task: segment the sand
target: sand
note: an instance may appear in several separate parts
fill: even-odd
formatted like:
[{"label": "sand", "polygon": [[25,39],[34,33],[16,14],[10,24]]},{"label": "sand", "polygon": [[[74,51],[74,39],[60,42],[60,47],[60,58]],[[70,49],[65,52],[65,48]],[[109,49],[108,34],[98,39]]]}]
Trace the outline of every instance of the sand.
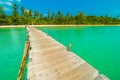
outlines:
[{"label": "sand", "polygon": [[[47,27],[45,26],[49,27],[58,26],[56,27],[67,26],[65,27],[74,26],[120,26],[120,24],[116,25],[30,25],[28,26],[37,27]],[[12,28],[17,27],[18,28],[27,26],[25,25],[3,25],[1,26],[0,27],[1,28]]]}]

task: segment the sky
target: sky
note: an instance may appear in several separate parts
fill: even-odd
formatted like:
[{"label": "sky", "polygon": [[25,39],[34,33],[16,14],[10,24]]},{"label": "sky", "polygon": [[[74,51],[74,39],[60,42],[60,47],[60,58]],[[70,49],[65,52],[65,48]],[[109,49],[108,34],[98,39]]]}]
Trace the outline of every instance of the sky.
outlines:
[{"label": "sky", "polygon": [[20,7],[23,6],[28,10],[31,9],[34,11],[37,11],[44,14],[47,14],[47,12],[49,9],[52,14],[52,12],[57,13],[58,9],[59,10],[64,14],[66,14],[68,12],[74,15],[75,15],[79,12],[81,12],[81,11],[85,13],[85,15],[95,15],[99,16],[109,14],[107,15],[112,16],[114,17],[120,15],[120,0],[0,0],[0,4],[7,13],[11,13],[12,11],[12,6],[15,2],[18,6],[18,7],[20,11]]}]

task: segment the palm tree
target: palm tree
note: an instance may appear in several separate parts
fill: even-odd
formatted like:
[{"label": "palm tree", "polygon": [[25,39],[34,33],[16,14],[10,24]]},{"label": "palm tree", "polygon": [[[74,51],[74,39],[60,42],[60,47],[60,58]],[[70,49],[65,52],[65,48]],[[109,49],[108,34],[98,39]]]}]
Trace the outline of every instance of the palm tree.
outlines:
[{"label": "palm tree", "polygon": [[37,11],[34,12],[34,16],[36,19],[39,15],[39,12]]},{"label": "palm tree", "polygon": [[44,23],[44,18],[43,14],[40,13],[39,19],[39,23],[42,24]]},{"label": "palm tree", "polygon": [[25,9],[22,5],[21,9],[21,13],[22,11],[21,16],[23,16],[24,18],[25,14]]},{"label": "palm tree", "polygon": [[0,5],[0,25],[1,25],[5,23],[5,18],[4,20],[5,16],[5,15],[2,7]]},{"label": "palm tree", "polygon": [[18,9],[16,4],[14,4],[13,7],[12,19],[12,23],[15,24],[19,24],[19,19],[18,21],[19,17],[17,10]]},{"label": "palm tree", "polygon": [[32,15],[32,10],[30,8],[29,12],[29,16],[31,19]]},{"label": "palm tree", "polygon": [[52,19],[51,23],[54,24],[55,20],[55,14],[53,13],[52,12],[51,21]]},{"label": "palm tree", "polygon": [[62,22],[63,15],[62,14],[60,10],[57,12],[57,16],[55,16],[59,18],[58,19],[59,24],[63,23]]},{"label": "palm tree", "polygon": [[77,23],[80,24],[82,23],[84,14],[83,12],[79,12],[77,16]]},{"label": "palm tree", "polygon": [[17,9],[18,9],[16,4],[14,4],[13,7],[13,17],[18,17],[18,14]]},{"label": "palm tree", "polygon": [[50,11],[48,9],[48,20],[50,20]]},{"label": "palm tree", "polygon": [[3,17],[4,13],[3,9],[0,5],[0,17]]}]

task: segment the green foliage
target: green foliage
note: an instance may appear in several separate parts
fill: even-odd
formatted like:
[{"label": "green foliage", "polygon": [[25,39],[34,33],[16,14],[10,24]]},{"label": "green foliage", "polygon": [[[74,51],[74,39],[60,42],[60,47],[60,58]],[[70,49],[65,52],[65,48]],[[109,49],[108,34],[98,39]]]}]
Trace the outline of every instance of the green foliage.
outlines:
[{"label": "green foliage", "polygon": [[74,16],[69,13],[68,13],[65,15],[64,16],[60,10],[55,14],[55,13],[50,14],[52,13],[48,10],[47,16],[45,16],[41,13],[40,13],[37,11],[33,12],[32,9],[28,10],[25,9],[23,5],[21,8],[21,14],[18,14],[18,8],[16,4],[14,4],[13,7],[12,15],[6,15],[2,7],[0,7],[0,25],[17,25],[32,24],[37,24],[35,25],[44,24],[63,24],[61,25],[65,24],[64,25],[68,24],[72,25],[76,24],[75,25],[87,24],[85,25],[90,24],[94,25],[99,24],[109,25],[112,24],[120,24],[120,19],[118,18],[120,18],[118,15],[115,19],[115,16],[114,18],[107,15],[107,14],[104,16],[98,16],[90,15],[86,16],[83,12],[79,12],[76,16],[75,14]]},{"label": "green foliage", "polygon": [[17,9],[18,11],[17,4],[14,4],[13,7],[13,12],[11,18],[12,18],[12,22],[15,26],[16,25],[20,23],[19,20],[20,19],[18,13]]},{"label": "green foliage", "polygon": [[2,7],[0,5],[0,18],[4,16],[4,12]]},{"label": "green foliage", "polygon": [[37,18],[39,16],[39,12],[37,11],[35,11],[34,14],[34,18]]},{"label": "green foliage", "polygon": [[2,7],[0,5],[0,25],[4,25],[5,21],[5,15]]}]

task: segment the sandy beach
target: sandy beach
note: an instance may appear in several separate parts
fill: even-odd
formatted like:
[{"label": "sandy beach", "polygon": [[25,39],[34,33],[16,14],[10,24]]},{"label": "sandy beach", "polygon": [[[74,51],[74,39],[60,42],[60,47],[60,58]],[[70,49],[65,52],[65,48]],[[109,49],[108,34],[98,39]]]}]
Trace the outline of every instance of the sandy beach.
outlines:
[{"label": "sandy beach", "polygon": [[59,27],[63,26],[67,27],[72,26],[82,26],[80,27],[84,26],[82,27],[87,26],[120,26],[120,24],[116,25],[1,25],[0,28],[15,28],[13,27],[18,28],[27,26],[38,27],[47,27],[45,26],[49,27],[53,27],[54,26]]}]

